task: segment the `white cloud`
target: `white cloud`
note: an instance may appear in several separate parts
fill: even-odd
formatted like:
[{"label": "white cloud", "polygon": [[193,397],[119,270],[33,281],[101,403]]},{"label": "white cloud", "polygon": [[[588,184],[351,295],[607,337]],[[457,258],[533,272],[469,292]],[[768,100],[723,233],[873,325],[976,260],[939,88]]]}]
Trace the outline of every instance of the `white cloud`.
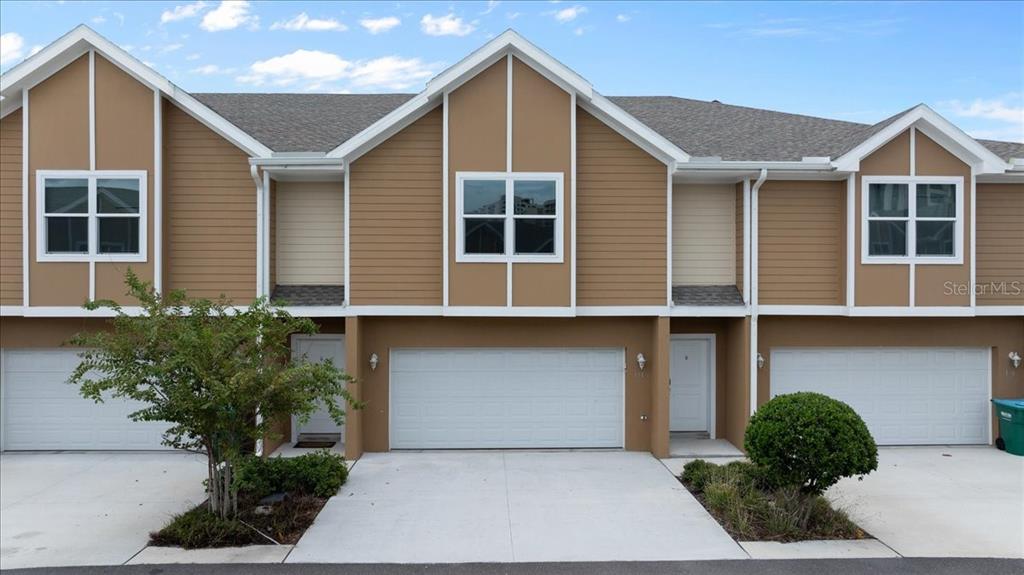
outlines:
[{"label": "white cloud", "polygon": [[276,86],[288,86],[301,83],[306,90],[318,90],[333,82],[346,82],[353,87],[365,90],[372,89],[402,90],[421,83],[432,76],[440,66],[426,63],[417,58],[407,59],[395,56],[388,56],[365,61],[349,61],[336,54],[321,51],[300,49],[288,54],[253,63],[247,73],[236,78],[239,82],[258,86],[268,84]]},{"label": "white cloud", "polygon": [[117,12],[112,12],[113,16],[118,19],[119,23],[119,25],[123,26],[125,21],[125,17],[123,13]]},{"label": "white cloud", "polygon": [[200,59],[201,55],[198,53],[193,53],[186,56],[186,60],[189,61],[195,61]]},{"label": "white cloud", "polygon": [[22,36],[14,32],[10,32],[0,35],[0,66],[19,59],[23,56],[24,40]]},{"label": "white cloud", "polygon": [[626,14],[619,14],[616,16],[616,20],[621,23],[623,23],[627,22],[631,20],[631,16]]},{"label": "white cloud", "polygon": [[574,30],[574,34],[577,36],[582,36],[584,33],[584,28],[582,27],[578,27]]},{"label": "white cloud", "polygon": [[561,23],[569,22],[574,20],[581,15],[588,11],[586,7],[579,5],[575,5],[573,6],[558,10],[553,13],[555,20]]},{"label": "white cloud", "polygon": [[43,45],[34,45],[31,49],[29,53],[29,56],[35,55],[37,53],[41,51],[44,47]]},{"label": "white cloud", "polygon": [[161,24],[178,21],[196,16],[207,7],[206,1],[198,1],[190,4],[176,6],[171,10],[164,11],[161,15]]},{"label": "white cloud", "polygon": [[389,31],[393,28],[399,26],[401,22],[399,18],[393,16],[384,17],[371,19],[363,19],[359,21],[360,25],[364,28],[371,34],[377,34]]},{"label": "white cloud", "polygon": [[311,18],[304,12],[289,20],[276,22],[271,26],[271,30],[276,30],[281,29],[291,31],[344,31],[349,28],[342,23],[332,18],[323,19]]},{"label": "white cloud", "polygon": [[[939,103],[939,107],[949,114],[964,118],[968,118],[988,122],[990,126],[969,130],[972,136],[982,138],[1007,139],[1024,143],[1024,94],[1018,93],[1010,93],[994,98],[976,98],[970,102],[966,102],[956,99]],[[995,128],[990,125],[995,123]]]},{"label": "white cloud", "polygon": [[435,36],[445,36],[449,35],[460,36],[465,36],[473,32],[477,28],[473,23],[465,22],[460,17],[456,17],[452,12],[446,15],[436,17],[430,14],[424,15],[421,20],[421,30],[428,35]]},{"label": "white cloud", "polygon": [[258,17],[250,13],[250,3],[246,0],[223,0],[215,9],[205,14],[200,25],[203,29],[211,32],[235,29],[244,25],[254,28],[258,26]]},{"label": "white cloud", "polygon": [[99,25],[105,23],[107,20],[104,16],[100,15],[91,18],[90,21],[94,24]]},{"label": "white cloud", "polygon": [[234,68],[222,68],[214,64],[207,64],[190,70],[191,73],[206,76],[222,74],[229,74],[234,72]]},{"label": "white cloud", "polygon": [[494,10],[501,2],[497,0],[488,0],[486,9],[479,14],[484,15],[489,14],[494,11]]},{"label": "white cloud", "polygon": [[184,44],[178,43],[170,44],[162,47],[159,51],[161,54],[165,54],[179,50],[184,47]]}]

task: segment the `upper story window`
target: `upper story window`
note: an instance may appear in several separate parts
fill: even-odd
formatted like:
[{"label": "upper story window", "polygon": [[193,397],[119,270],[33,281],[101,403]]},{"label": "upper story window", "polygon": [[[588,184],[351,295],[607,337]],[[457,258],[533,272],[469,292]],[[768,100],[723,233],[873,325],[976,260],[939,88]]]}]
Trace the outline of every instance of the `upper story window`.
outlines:
[{"label": "upper story window", "polygon": [[37,182],[37,261],[105,261],[138,262],[146,261],[146,173],[134,171],[75,172],[69,171],[39,171]]},{"label": "upper story window", "polygon": [[562,261],[563,199],[563,177],[561,173],[483,173],[461,172],[457,174],[457,262],[549,262],[558,263]]},{"label": "upper story window", "polygon": [[862,263],[963,263],[963,179],[942,177],[872,177],[863,177],[864,194],[862,238]]}]

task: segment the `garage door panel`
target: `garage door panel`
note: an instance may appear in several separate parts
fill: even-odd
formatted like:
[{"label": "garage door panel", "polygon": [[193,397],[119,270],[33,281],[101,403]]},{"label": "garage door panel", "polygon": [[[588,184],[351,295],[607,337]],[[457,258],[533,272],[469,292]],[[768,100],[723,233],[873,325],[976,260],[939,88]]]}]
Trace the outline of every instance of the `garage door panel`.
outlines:
[{"label": "garage door panel", "polygon": [[623,350],[513,348],[509,349],[405,349],[391,351],[391,447],[396,448],[604,447],[621,447],[623,427]]},{"label": "garage door panel", "polygon": [[782,348],[771,352],[771,387],[773,396],[798,391],[817,391],[845,402],[861,415],[878,444],[975,444],[988,442],[988,415],[990,350],[983,348]]},{"label": "garage door panel", "polygon": [[3,355],[3,378],[4,412],[0,425],[4,426],[4,448],[10,450],[133,450],[168,449],[161,444],[163,432],[170,426],[160,422],[133,422],[127,416],[143,407],[142,403],[110,398],[99,404],[80,396],[78,387],[66,382],[81,360],[75,351],[66,350],[4,350]]}]

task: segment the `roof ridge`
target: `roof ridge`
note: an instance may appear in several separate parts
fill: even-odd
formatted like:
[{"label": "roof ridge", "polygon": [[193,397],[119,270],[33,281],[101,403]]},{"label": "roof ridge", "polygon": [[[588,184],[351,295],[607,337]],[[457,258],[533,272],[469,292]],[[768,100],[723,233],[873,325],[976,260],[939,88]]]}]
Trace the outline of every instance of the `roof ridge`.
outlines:
[{"label": "roof ridge", "polygon": [[775,114],[780,114],[788,116],[807,118],[832,122],[837,122],[854,126],[870,127],[877,124],[871,124],[812,115],[778,110],[767,108],[761,108],[736,104],[732,104],[714,100],[703,100],[672,95],[660,96],[643,96],[629,95],[627,96],[607,96],[613,100],[620,98],[658,98],[679,100],[711,105],[712,104],[738,109],[744,109],[759,112],[767,112]]}]

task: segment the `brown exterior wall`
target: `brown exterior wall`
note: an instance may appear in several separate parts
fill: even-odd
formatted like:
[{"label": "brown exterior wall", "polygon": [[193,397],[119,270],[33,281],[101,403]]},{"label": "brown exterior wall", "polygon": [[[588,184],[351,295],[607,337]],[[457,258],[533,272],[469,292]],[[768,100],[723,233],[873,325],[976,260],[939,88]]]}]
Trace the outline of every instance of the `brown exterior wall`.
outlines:
[{"label": "brown exterior wall", "polygon": [[[96,263],[96,299],[111,299],[125,305],[137,304],[137,300],[125,296],[124,276],[129,267],[144,281],[152,282],[154,266],[154,215],[157,209],[154,199],[154,94],[151,89],[140,83],[101,56],[95,55],[95,93],[96,169],[101,170],[145,170],[147,174],[147,261],[128,263]],[[31,108],[30,117],[35,110]]]},{"label": "brown exterior wall", "polygon": [[758,258],[758,299],[761,304],[818,305],[845,305],[845,181],[766,181],[759,190]]},{"label": "brown exterior wall", "polygon": [[[970,167],[919,130],[915,134],[915,176],[958,176],[964,179],[963,215],[964,219],[963,243],[957,247],[964,253],[962,265],[916,263],[916,268],[914,306],[969,306],[969,294],[949,293],[949,282],[966,286],[970,278],[971,197],[973,193]],[[909,129],[861,161],[861,171],[857,178],[857,189],[855,223],[856,290],[855,304],[859,306],[906,306],[910,304],[910,264],[861,264],[861,243],[863,176],[905,176],[911,173]],[[915,194],[911,189],[911,202]]]},{"label": "brown exterior wall", "polygon": [[[625,433],[626,449],[645,451],[652,449],[651,423],[640,418],[651,413],[653,376],[639,371],[633,359],[639,351],[654,358],[654,335],[657,318],[597,318],[551,319],[513,318],[497,320],[492,318],[457,318],[359,317],[359,344],[363,351],[359,357],[348,356],[349,365],[357,366],[361,393],[368,406],[359,414],[362,446],[367,452],[388,451],[389,359],[390,350],[397,348],[436,347],[624,347],[626,360]],[[368,353],[377,353],[381,359],[378,368],[372,372],[360,369]],[[353,425],[345,432],[351,434]]]},{"label": "brown exterior wall", "polygon": [[222,294],[243,305],[255,297],[256,269],[256,186],[250,174],[248,155],[166,100],[163,107],[164,182],[164,289],[186,289],[191,296],[215,298]]},{"label": "brown exterior wall", "polygon": [[[519,60],[514,58],[512,88],[512,170],[519,172],[561,172],[563,176],[563,215],[572,213],[571,151],[571,116],[573,112],[570,95]],[[563,217],[563,263],[518,263],[512,265],[513,283],[512,302],[514,306],[569,306],[571,302],[571,217]]]},{"label": "brown exterior wall", "polygon": [[1009,352],[1024,349],[1024,320],[1018,317],[954,318],[803,318],[763,317],[759,319],[758,350],[769,362],[758,373],[758,403],[762,404],[770,398],[770,350],[776,347],[918,347],[992,347],[992,388],[994,397],[1021,397],[1024,393],[1024,370],[1012,368],[1006,358]]},{"label": "brown exterior wall", "polygon": [[667,301],[666,285],[667,279],[667,174],[665,165],[583,110],[577,109],[577,126],[577,304],[582,306],[621,305],[665,305]]},{"label": "brown exterior wall", "polygon": [[350,165],[350,265],[351,281],[346,280],[351,290],[350,303],[358,305],[440,305],[442,301],[442,110],[439,106]]},{"label": "brown exterior wall", "polygon": [[963,178],[964,183],[963,216],[964,220],[962,244],[957,247],[963,251],[963,263],[959,265],[916,265],[915,292],[915,306],[970,306],[970,298],[968,294],[950,294],[948,290],[949,282],[965,286],[970,284],[971,252],[971,203],[971,197],[974,192],[971,167],[918,130],[915,138],[916,174],[922,176],[958,176]]},{"label": "brown exterior wall", "polygon": [[909,306],[909,266],[901,264],[893,265],[872,264],[868,265],[861,264],[861,241],[862,203],[861,198],[863,186],[861,180],[863,175],[886,175],[893,176],[910,174],[910,136],[908,130],[861,161],[861,170],[856,179],[855,219],[855,306]]},{"label": "brown exterior wall", "polygon": [[20,109],[0,119],[0,305],[14,305],[19,306],[23,304],[22,243],[22,203],[23,165],[22,161],[23,133],[23,115]]},{"label": "brown exterior wall", "polygon": [[[976,280],[978,293],[976,297],[976,305],[1024,305],[1024,184],[979,184],[977,192],[977,213]],[[993,284],[998,285],[1006,281],[1005,289],[993,289]]]},{"label": "brown exterior wall", "polygon": [[30,90],[29,137],[29,263],[30,285],[29,304],[36,306],[77,306],[83,304],[89,297],[89,268],[87,263],[47,262],[39,263],[35,261],[36,245],[35,230],[36,190],[35,173],[42,169],[88,170],[90,166],[89,93],[89,56],[84,55]]},{"label": "brown exterior wall", "polygon": [[503,263],[456,263],[456,201],[457,197],[456,174],[461,171],[480,171],[505,172],[507,165],[507,60],[501,59],[466,83],[450,93],[448,100],[448,115],[449,205],[449,271],[449,304],[453,306],[505,306],[508,301],[506,281],[507,265]]},{"label": "brown exterior wall", "polygon": [[0,317],[0,348],[7,349],[57,348],[63,347],[75,334],[106,329],[109,325],[108,320],[92,318],[36,318],[14,317]]}]

